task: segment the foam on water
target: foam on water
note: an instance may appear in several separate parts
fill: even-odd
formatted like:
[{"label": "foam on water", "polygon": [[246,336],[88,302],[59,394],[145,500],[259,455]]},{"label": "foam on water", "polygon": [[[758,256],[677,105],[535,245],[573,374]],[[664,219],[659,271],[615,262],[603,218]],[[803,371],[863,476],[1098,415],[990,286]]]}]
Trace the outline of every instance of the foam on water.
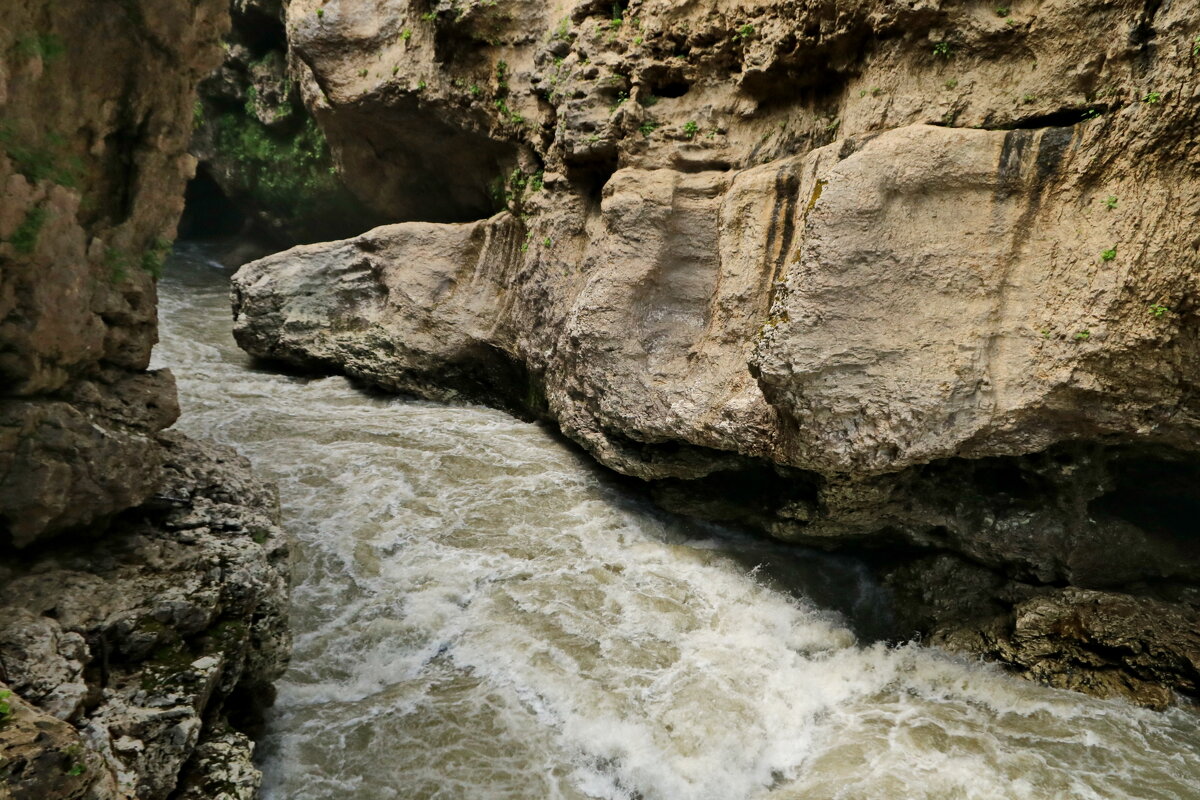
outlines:
[{"label": "foam on water", "polygon": [[[878,612],[879,594],[854,564],[684,523],[647,507],[546,431],[489,409],[453,407],[364,395],[339,378],[306,380],[255,370],[231,342],[224,277],[197,250],[183,249],[173,258],[161,291],[162,339],[155,361],[175,369],[185,412],[180,428],[235,445],[280,486],[286,524],[295,541],[294,660],[282,683],[262,755],[268,798],[618,798],[652,800],[876,798],[1200,798],[1200,738],[1194,718],[1179,710],[1160,714],[1041,688],[929,649],[860,644],[840,614],[818,607],[813,596],[865,621]],[[750,568],[761,559],[812,589],[796,595]]]}]

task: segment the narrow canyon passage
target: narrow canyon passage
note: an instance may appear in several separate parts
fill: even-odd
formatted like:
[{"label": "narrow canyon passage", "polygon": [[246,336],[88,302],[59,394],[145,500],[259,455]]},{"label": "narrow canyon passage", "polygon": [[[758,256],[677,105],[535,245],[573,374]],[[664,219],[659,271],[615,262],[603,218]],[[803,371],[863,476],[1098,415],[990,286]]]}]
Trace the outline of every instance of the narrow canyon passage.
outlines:
[{"label": "narrow canyon passage", "polygon": [[162,337],[155,364],[173,368],[179,383],[185,433],[234,445],[278,486],[295,559],[292,617],[297,645],[259,752],[270,800],[421,798],[640,798],[647,800],[773,798],[1200,798],[1200,734],[1191,715],[1175,709],[1162,714],[1040,687],[924,648],[861,643],[883,611],[879,593],[856,564],[692,526],[648,507],[544,430],[493,410],[366,396],[340,378],[302,379],[254,369],[230,337],[226,273],[208,262],[202,248],[183,243],[172,257],[160,287]]}]

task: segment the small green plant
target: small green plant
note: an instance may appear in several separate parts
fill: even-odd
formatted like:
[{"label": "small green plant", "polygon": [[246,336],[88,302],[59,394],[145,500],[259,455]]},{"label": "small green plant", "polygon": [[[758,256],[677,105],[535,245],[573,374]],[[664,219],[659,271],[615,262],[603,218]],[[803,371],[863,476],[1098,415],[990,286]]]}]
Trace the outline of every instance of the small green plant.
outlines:
[{"label": "small green plant", "polygon": [[1026,104],[1031,104],[1036,102],[1037,98],[1034,94],[1027,93],[1022,96],[1022,102]]},{"label": "small green plant", "polygon": [[424,91],[427,87],[427,83],[424,79],[418,82],[416,89],[418,91]]},{"label": "small green plant", "polygon": [[1107,209],[1112,210],[1116,209],[1118,205],[1118,197],[1109,195],[1103,202]]},{"label": "small green plant", "polygon": [[683,127],[683,134],[689,140],[695,137],[699,130],[698,124],[694,121],[688,121]]},{"label": "small green plant", "polygon": [[500,94],[506,94],[509,88],[508,79],[508,66],[506,61],[502,60],[497,62],[495,69],[496,75],[497,92]]},{"label": "small green plant", "polygon": [[358,75],[361,79],[367,77],[368,72],[369,71],[365,68],[359,70]]},{"label": "small green plant", "polygon": [[959,83],[957,79],[952,78],[945,81],[944,85],[946,89],[951,90],[956,89]]},{"label": "small green plant", "polygon": [[1154,317],[1159,318],[1165,315],[1165,314],[1171,310],[1166,306],[1161,304],[1154,304],[1149,307],[1149,311]]},{"label": "small green plant", "polygon": [[399,65],[394,65],[391,73],[393,77],[397,76],[399,71]]},{"label": "small green plant", "polygon": [[11,706],[8,700],[12,695],[11,690],[0,690],[0,724],[7,722],[13,714]]},{"label": "small green plant", "polygon": [[1096,118],[1099,116],[1099,112],[1095,107],[1089,108],[1083,112],[1082,117],[1083,120],[1088,120]]},{"label": "small green plant", "polygon": [[1193,57],[1200,56],[1200,35],[1197,35],[1193,40],[1192,53]]},{"label": "small green plant", "polygon": [[528,252],[533,235],[533,231],[527,231],[523,242],[520,248],[520,252],[524,253]]},{"label": "small green plant", "polygon": [[159,236],[151,244],[149,249],[143,254],[140,264],[142,269],[156,279],[161,277],[166,257],[171,247],[171,242]]},{"label": "small green plant", "polygon": [[10,237],[10,242],[18,253],[26,255],[32,254],[36,248],[40,232],[48,216],[46,209],[39,207],[29,208],[21,223]]},{"label": "small green plant", "polygon": [[943,58],[949,60],[953,55],[953,48],[949,42],[942,41],[934,44],[932,52],[934,56]]},{"label": "small green plant", "polygon": [[404,42],[411,40],[413,34],[411,29],[406,28],[401,32],[400,37]]},{"label": "small green plant", "polygon": [[1158,104],[1161,100],[1162,96],[1161,92],[1155,91],[1150,91],[1144,96],[1143,101],[1149,104]]},{"label": "small green plant", "polygon": [[743,41],[753,38],[755,34],[755,29],[753,25],[749,24],[744,24],[736,30],[734,35],[736,39]]},{"label": "small green plant", "polygon": [[659,126],[659,124],[651,121],[647,121],[642,124],[639,129],[643,136],[650,136]]},{"label": "small green plant", "polygon": [[1005,21],[1005,24],[1010,27],[1014,27],[1018,24],[1016,20],[1012,17],[1008,17]]},{"label": "small green plant", "polygon": [[108,276],[109,282],[115,285],[123,282],[128,278],[130,261],[127,255],[117,248],[110,247],[105,250],[104,259],[104,264],[108,271]]},{"label": "small green plant", "polygon": [[318,18],[319,19],[323,18],[324,14],[324,9],[322,8],[318,8],[315,13]]},{"label": "small green plant", "polygon": [[1072,336],[1075,341],[1086,341],[1090,338],[1091,334],[1090,330],[1086,329],[1081,331],[1077,332]]},{"label": "small green plant", "polygon": [[552,238],[548,236],[543,239],[542,243],[545,248],[549,249],[553,247],[553,243]]},{"label": "small green plant", "polygon": [[1008,17],[1010,12],[1010,8],[1006,6],[996,7],[995,11],[996,15],[1000,17]]},{"label": "small green plant", "polygon": [[1102,260],[1106,262],[1114,260],[1117,254],[1117,250],[1115,246],[1111,248],[1102,251],[1101,256]]}]

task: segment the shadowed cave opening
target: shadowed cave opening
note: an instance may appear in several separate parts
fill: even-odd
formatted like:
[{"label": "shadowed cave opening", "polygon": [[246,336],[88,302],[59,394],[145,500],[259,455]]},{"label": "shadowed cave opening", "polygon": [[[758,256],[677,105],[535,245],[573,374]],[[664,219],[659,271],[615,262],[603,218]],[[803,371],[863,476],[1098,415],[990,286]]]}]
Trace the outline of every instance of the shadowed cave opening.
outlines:
[{"label": "shadowed cave opening", "polygon": [[1156,538],[1173,541],[1193,558],[1200,559],[1200,466],[1195,460],[1159,459],[1143,455],[1135,455],[1117,460],[1113,467],[1114,488],[1091,504],[1088,510],[1121,519],[1144,530]]},{"label": "shadowed cave opening", "polygon": [[178,226],[178,235],[180,239],[195,240],[227,238],[245,233],[251,224],[247,217],[226,195],[210,174],[206,166],[202,164],[197,170],[196,176],[189,182],[185,194],[185,207]]}]

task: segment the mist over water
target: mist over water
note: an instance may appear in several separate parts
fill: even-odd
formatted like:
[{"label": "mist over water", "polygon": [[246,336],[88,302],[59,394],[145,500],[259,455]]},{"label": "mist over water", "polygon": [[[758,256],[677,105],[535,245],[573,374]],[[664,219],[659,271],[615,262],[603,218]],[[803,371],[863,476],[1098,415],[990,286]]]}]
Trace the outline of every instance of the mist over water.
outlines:
[{"label": "mist over water", "polygon": [[208,263],[201,248],[183,245],[172,258],[160,287],[162,340],[154,361],[175,371],[184,412],[179,429],[233,445],[253,460],[259,473],[277,483],[294,554],[293,625],[297,645],[260,750],[268,800],[578,798],[674,800],[941,798],[1200,798],[1200,733],[1195,716],[1176,709],[1161,714],[1036,686],[927,648],[863,643],[853,630],[870,631],[886,611],[881,594],[856,564],[680,521],[647,506],[547,431],[496,411],[366,395],[341,378],[303,379],[256,370],[231,340],[226,273]]}]

